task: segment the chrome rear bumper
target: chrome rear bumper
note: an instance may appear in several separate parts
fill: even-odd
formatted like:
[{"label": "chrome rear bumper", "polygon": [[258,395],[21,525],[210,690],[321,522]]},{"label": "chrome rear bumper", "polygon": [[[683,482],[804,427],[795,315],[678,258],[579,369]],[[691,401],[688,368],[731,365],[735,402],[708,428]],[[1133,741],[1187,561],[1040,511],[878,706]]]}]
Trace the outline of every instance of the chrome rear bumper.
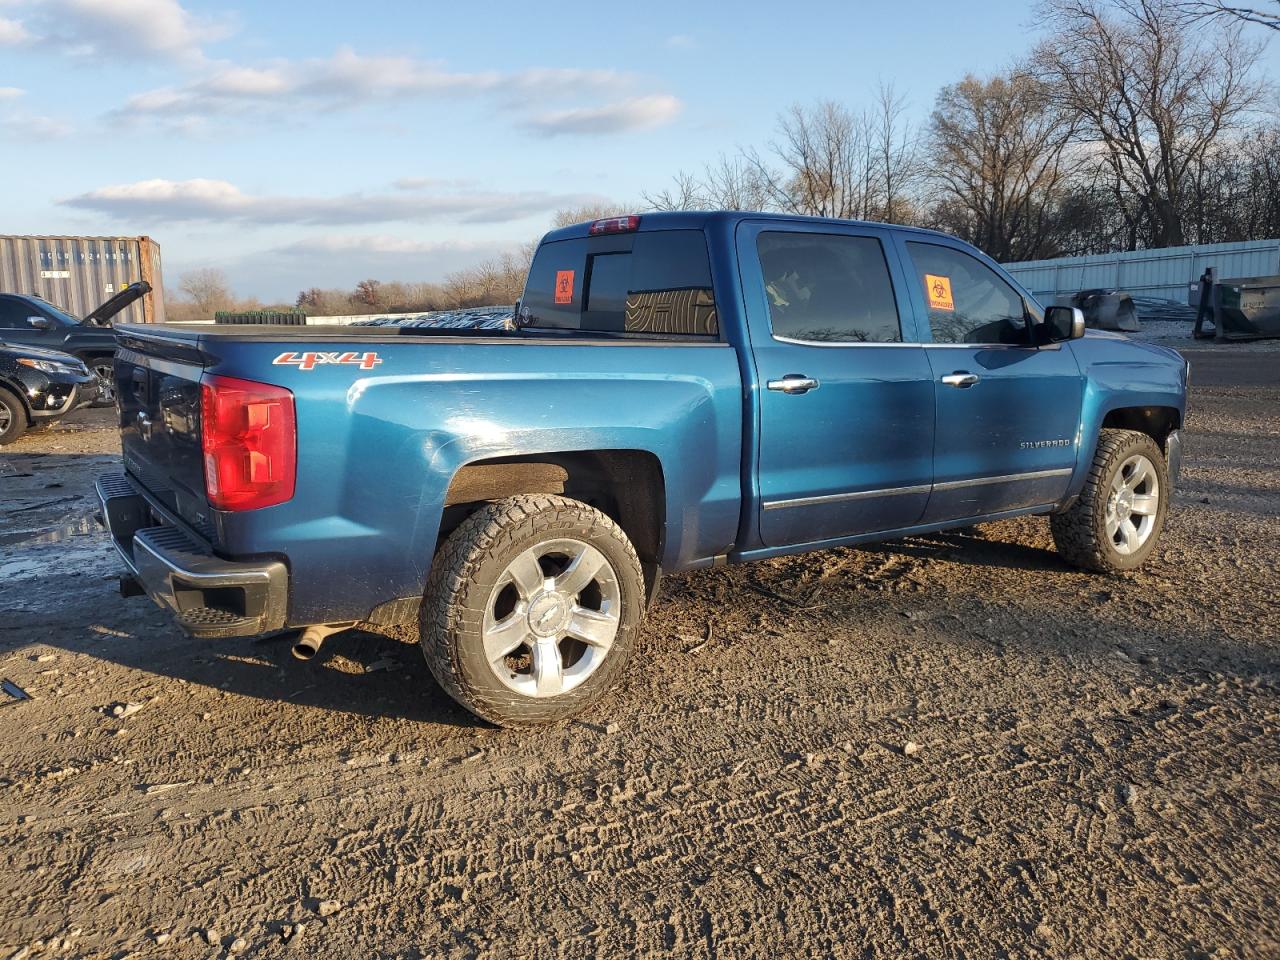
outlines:
[{"label": "chrome rear bumper", "polygon": [[221,558],[175,525],[157,523],[151,507],[126,474],[101,476],[96,483],[103,518],[118,553],[133,577],[152,600],[170,611],[185,630],[200,638],[255,636],[284,628],[287,607],[288,574],[285,565],[278,560],[232,561]]}]

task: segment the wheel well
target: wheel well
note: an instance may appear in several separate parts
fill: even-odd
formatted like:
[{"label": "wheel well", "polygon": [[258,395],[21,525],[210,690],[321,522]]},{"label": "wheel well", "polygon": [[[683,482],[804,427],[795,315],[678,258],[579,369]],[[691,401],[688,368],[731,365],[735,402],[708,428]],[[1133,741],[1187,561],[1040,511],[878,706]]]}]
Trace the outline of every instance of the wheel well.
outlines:
[{"label": "wheel well", "polygon": [[644,567],[647,587],[654,589],[664,543],[665,517],[665,487],[661,464],[654,454],[638,450],[605,450],[550,453],[484,460],[464,465],[453,477],[447,492],[439,537],[442,541],[470,514],[488,502],[518,494],[535,493],[560,494],[593,506],[611,517],[624,529]]},{"label": "wheel well", "polygon": [[1170,433],[1180,428],[1181,418],[1178,409],[1171,407],[1147,406],[1116,409],[1107,413],[1102,424],[1103,428],[1114,428],[1131,430],[1149,435],[1163,448]]}]

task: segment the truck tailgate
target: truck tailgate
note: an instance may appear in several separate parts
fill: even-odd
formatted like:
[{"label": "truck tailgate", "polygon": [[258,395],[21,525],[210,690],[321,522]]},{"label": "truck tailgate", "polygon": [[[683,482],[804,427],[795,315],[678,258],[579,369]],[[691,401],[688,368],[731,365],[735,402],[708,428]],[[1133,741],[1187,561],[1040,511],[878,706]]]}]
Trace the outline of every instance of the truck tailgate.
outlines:
[{"label": "truck tailgate", "polygon": [[128,473],[159,503],[180,518],[211,543],[217,539],[213,513],[206,498],[201,441],[201,377],[205,362],[194,342],[160,333],[122,335],[114,364],[124,465]]}]

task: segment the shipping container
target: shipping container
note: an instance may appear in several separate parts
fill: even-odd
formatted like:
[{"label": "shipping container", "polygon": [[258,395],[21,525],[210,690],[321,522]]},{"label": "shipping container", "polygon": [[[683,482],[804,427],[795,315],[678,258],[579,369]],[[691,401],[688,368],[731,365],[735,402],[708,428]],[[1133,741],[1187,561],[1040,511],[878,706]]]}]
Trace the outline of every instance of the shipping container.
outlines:
[{"label": "shipping container", "polygon": [[153,291],[115,317],[116,322],[164,323],[163,285],[159,244],[148,237],[73,237],[0,236],[0,292],[37,295],[77,317],[83,317],[123,287],[140,280],[148,281]]},{"label": "shipping container", "polygon": [[1280,238],[1249,241],[1165,248],[1003,264],[1004,268],[1043,303],[1053,303],[1056,297],[1090,289],[1121,290],[1134,296],[1162,298],[1188,303],[1188,297],[1195,289],[1200,276],[1207,267],[1214,267],[1218,278],[1261,276],[1280,273]]}]

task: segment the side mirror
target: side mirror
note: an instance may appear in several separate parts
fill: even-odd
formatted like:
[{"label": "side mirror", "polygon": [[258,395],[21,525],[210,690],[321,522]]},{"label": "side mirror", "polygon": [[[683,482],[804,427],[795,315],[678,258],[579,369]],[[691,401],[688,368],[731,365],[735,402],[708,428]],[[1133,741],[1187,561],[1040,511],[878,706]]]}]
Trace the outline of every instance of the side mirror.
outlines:
[{"label": "side mirror", "polygon": [[52,323],[48,318],[41,316],[31,316],[27,318],[27,323],[33,328],[41,330],[47,330],[52,327]]},{"label": "side mirror", "polygon": [[1056,305],[1047,307],[1044,312],[1044,324],[1047,342],[1057,342],[1078,339],[1085,335],[1085,319],[1082,310],[1075,307]]}]

